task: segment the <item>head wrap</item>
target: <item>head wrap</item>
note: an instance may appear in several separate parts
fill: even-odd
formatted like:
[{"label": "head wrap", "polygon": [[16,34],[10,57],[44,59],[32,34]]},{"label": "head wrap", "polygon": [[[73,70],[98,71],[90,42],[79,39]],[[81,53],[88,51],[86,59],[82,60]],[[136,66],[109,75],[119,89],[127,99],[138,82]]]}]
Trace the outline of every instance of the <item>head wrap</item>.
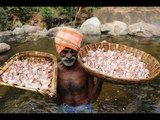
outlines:
[{"label": "head wrap", "polygon": [[59,31],[55,37],[55,42],[58,53],[60,53],[63,49],[67,47],[72,49],[78,51],[78,50],[80,47],[83,36],[80,32],[73,28],[67,27],[63,27],[59,29]]}]

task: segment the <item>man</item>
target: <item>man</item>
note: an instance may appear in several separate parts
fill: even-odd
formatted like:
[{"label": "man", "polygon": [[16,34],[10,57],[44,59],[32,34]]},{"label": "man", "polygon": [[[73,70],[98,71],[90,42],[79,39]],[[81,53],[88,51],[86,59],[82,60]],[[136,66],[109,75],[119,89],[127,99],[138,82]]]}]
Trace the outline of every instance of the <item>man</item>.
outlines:
[{"label": "man", "polygon": [[75,29],[67,27],[62,27],[59,31],[57,35],[55,37],[55,42],[57,50],[61,58],[61,62],[58,63],[58,69],[57,90],[57,98],[61,103],[61,104],[58,111],[60,113],[92,113],[92,107],[91,103],[95,101],[99,94],[103,83],[101,80],[97,80],[96,84],[95,85],[94,80],[92,76],[91,76],[82,68],[77,59],[77,53],[80,47],[83,35]]}]

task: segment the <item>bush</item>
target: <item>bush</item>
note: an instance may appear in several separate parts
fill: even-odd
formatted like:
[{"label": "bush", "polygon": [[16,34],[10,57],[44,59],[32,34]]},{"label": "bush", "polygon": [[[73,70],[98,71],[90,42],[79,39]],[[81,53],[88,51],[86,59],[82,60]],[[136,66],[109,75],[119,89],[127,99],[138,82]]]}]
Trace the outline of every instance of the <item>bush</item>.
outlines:
[{"label": "bush", "polygon": [[76,9],[76,7],[57,7],[57,12],[58,10],[59,15],[63,15],[64,14],[72,16],[75,15]]},{"label": "bush", "polygon": [[95,10],[102,8],[103,7],[87,7],[89,13],[90,12],[91,13]]},{"label": "bush", "polygon": [[21,21],[26,22],[33,14],[33,13],[37,12],[38,8],[36,7],[13,7],[11,12],[14,14],[15,14],[19,17]]},{"label": "bush", "polygon": [[1,13],[0,20],[0,30],[8,30],[12,28],[12,23],[14,19],[14,17],[16,17],[22,22],[26,22],[33,14],[34,13],[38,11],[38,7],[0,7],[0,15]]},{"label": "bush", "polygon": [[2,7],[0,7],[0,31],[3,31],[9,29],[11,24],[9,23],[11,23],[10,19],[11,19],[9,14],[8,11],[7,11]]},{"label": "bush", "polygon": [[[10,30],[11,29],[13,25],[12,25],[14,20],[18,19],[23,23],[27,22],[27,20],[28,20],[32,17],[35,12],[40,12],[40,13],[46,22],[47,21],[49,23],[53,21],[53,17],[57,17],[61,15],[65,15],[69,17],[70,18],[74,18],[76,14],[77,10],[78,7],[0,7],[0,31],[6,30]],[[97,9],[102,8],[100,7],[85,7],[87,8],[87,12],[91,13],[92,12]]]},{"label": "bush", "polygon": [[39,10],[41,14],[45,20],[47,19],[51,19],[53,15],[53,9],[50,7],[40,7]]}]

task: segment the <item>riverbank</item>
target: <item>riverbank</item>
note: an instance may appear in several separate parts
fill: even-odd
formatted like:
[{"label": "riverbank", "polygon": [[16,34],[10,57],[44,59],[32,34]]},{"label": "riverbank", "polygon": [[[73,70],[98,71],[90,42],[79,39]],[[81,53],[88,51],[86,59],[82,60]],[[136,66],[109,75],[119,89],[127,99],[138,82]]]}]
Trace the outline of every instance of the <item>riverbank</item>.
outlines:
[{"label": "riverbank", "polygon": [[[70,26],[80,30],[84,35],[93,36],[109,35],[114,36],[123,36],[127,35],[132,36],[146,38],[148,38],[152,40],[159,40],[160,34],[160,7],[103,7],[99,9],[95,10],[91,13],[84,13],[86,12],[84,8],[82,7],[76,15],[76,20],[72,21],[69,21],[63,24],[54,24],[50,29],[46,29],[43,24],[41,16],[38,14],[23,25],[22,23],[20,24],[15,23],[15,27],[13,30],[1,31],[0,34],[0,43],[16,42],[20,42],[23,43],[29,41],[35,41],[40,38],[47,37],[51,39],[54,39],[54,37],[57,32],[61,26]],[[78,22],[79,25],[75,26],[77,24],[73,22]],[[62,19],[62,16],[59,15],[60,19]],[[64,18],[63,19],[66,19],[66,16],[63,16]],[[0,51],[4,51],[5,52],[4,50],[0,50]],[[39,21],[38,23],[35,21]],[[6,51],[8,50],[7,48]]]}]

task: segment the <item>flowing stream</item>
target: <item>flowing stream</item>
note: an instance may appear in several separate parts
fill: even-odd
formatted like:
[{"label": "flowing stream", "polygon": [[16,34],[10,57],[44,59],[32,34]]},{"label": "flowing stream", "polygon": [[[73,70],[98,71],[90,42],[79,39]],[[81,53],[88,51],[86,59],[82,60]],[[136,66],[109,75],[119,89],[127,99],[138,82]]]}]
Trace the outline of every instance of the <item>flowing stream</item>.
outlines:
[{"label": "flowing stream", "polygon": [[[146,83],[133,85],[120,85],[104,82],[101,93],[95,103],[93,103],[94,113],[160,113],[160,77]],[[11,87],[4,86],[0,85],[0,113],[57,113],[57,109],[58,107],[56,103],[50,98],[43,96],[38,93],[20,89]],[[83,46],[90,43],[94,43],[99,42],[105,40],[109,42],[113,42],[127,45],[144,51],[150,54],[155,57],[160,62],[160,38],[145,38],[126,36],[121,36],[117,37],[104,35],[102,36],[85,36],[81,46]],[[11,56],[18,52],[25,51],[38,51],[47,52],[55,55],[59,62],[59,57],[57,53],[55,48],[54,41],[48,38],[42,38],[36,41],[21,43],[11,42],[7,43],[11,45],[11,50],[0,55],[0,66]]]}]

